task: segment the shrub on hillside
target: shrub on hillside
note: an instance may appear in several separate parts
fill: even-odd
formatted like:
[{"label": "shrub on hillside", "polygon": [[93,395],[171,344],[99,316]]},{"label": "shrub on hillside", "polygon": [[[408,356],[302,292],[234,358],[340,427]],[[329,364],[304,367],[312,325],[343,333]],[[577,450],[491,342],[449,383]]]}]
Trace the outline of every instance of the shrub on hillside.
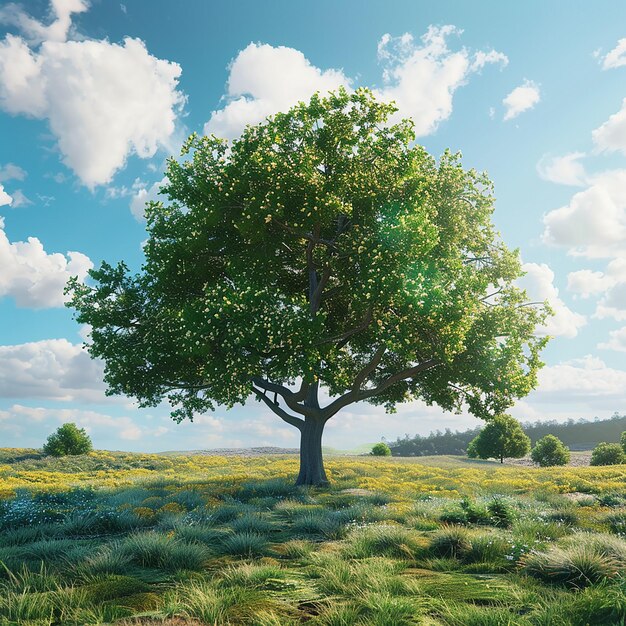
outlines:
[{"label": "shrub on hillside", "polygon": [[623,431],[620,437],[620,444],[625,455],[626,455],[626,431]]},{"label": "shrub on hillside", "polygon": [[69,455],[79,455],[89,453],[93,448],[91,440],[84,429],[78,427],[73,423],[65,423],[49,436],[42,449],[46,454],[57,457]]},{"label": "shrub on hillside", "polygon": [[616,465],[624,463],[624,453],[620,444],[602,442],[597,445],[592,452],[590,464],[595,466],[602,465]]},{"label": "shrub on hillside", "polygon": [[553,435],[547,435],[538,440],[531,452],[531,457],[533,461],[543,467],[562,465],[566,465],[570,460],[570,451],[558,438]]},{"label": "shrub on hillside", "polygon": [[376,444],[372,447],[371,454],[375,456],[391,456],[391,450],[386,443],[381,442]]},{"label": "shrub on hillside", "polygon": [[494,458],[498,459],[502,462],[505,457],[518,458],[525,456],[530,451],[530,439],[524,432],[519,422],[509,415],[504,414],[493,417],[480,432],[478,436],[469,443],[467,453],[470,458],[479,458],[483,459]]}]

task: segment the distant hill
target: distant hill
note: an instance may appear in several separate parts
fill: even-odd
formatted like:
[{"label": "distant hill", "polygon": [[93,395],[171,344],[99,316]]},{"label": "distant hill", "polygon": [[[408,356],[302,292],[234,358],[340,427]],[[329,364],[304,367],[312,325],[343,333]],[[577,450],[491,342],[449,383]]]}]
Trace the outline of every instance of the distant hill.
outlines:
[{"label": "distant hill", "polygon": [[[621,433],[626,430],[626,415],[620,415],[616,413],[611,418],[603,420],[569,420],[565,422],[547,421],[522,424],[525,432],[530,438],[533,444],[542,437],[548,434],[553,434],[563,441],[571,450],[589,450],[595,447],[599,442],[619,442]],[[463,431],[453,431],[449,430],[432,432],[427,436],[417,435],[411,439],[408,435],[393,442],[388,442],[394,456],[462,455],[466,453],[467,445],[480,432],[481,426],[474,429]]]}]

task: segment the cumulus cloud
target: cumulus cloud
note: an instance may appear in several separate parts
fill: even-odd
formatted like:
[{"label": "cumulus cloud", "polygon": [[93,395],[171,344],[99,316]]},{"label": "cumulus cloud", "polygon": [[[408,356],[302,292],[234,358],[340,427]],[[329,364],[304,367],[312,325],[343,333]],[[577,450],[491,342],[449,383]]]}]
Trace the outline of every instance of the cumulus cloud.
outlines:
[{"label": "cumulus cloud", "polygon": [[3,185],[0,184],[0,206],[11,205],[13,201],[13,199],[4,189]]},{"label": "cumulus cloud", "polygon": [[578,151],[561,156],[554,157],[545,155],[537,165],[537,170],[541,178],[547,181],[565,185],[578,186],[582,186],[586,183],[587,177],[584,167],[580,161],[586,154]]},{"label": "cumulus cloud", "polygon": [[617,68],[626,65],[626,38],[618,40],[616,47],[609,52],[605,56],[601,58],[601,65],[603,70]]},{"label": "cumulus cloud", "polygon": [[344,86],[349,87],[352,81],[340,70],[331,69],[321,70],[313,65],[300,51],[284,46],[274,47],[267,44],[251,43],[231,62],[225,98],[228,102],[222,109],[213,111],[211,117],[204,127],[205,134],[214,134],[218,136],[231,138],[239,135],[247,124],[254,124],[277,112],[286,110],[300,101],[309,99],[315,91],[326,92]]},{"label": "cumulus cloud", "polygon": [[[472,52],[465,48],[455,51],[448,49],[447,40],[450,36],[462,32],[453,26],[435,27],[431,26],[418,43],[409,32],[395,38],[385,33],[378,44],[378,57],[383,67],[383,86],[373,91],[384,100],[394,100],[399,108],[399,116],[414,119],[417,136],[433,133],[439,123],[451,116],[454,91],[467,82],[470,75],[479,71],[489,64],[507,65],[508,59],[503,53],[492,50]],[[350,88],[354,82],[339,69],[321,69],[314,66],[300,51],[286,47],[275,47],[265,44],[251,43],[231,62],[224,107],[213,112],[204,129],[205,133],[231,138],[239,135],[246,125],[260,122],[269,115],[286,110],[299,101],[306,100],[316,91],[324,93],[342,86]]]},{"label": "cumulus cloud", "polygon": [[505,109],[504,121],[513,119],[522,113],[533,108],[540,100],[540,90],[539,85],[534,82],[526,79],[523,84],[514,89],[502,100],[506,110]]},{"label": "cumulus cloud", "polygon": [[539,382],[537,390],[532,394],[532,399],[541,400],[552,400],[556,402],[562,402],[564,398],[578,402],[585,402],[592,406],[599,407],[598,399],[608,403],[622,402],[626,395],[626,371],[609,368],[600,358],[590,355],[581,358],[570,360],[557,365],[543,368],[539,373]]},{"label": "cumulus cloud", "polygon": [[85,10],[86,4],[78,0],[53,0],[53,11],[58,18],[49,26],[43,25],[13,6],[1,14],[4,21],[12,23],[21,30],[22,36],[8,34],[0,43],[0,108],[9,113],[47,119],[65,163],[90,188],[110,181],[117,170],[123,167],[128,156],[134,153],[142,158],[152,157],[160,147],[169,147],[174,132],[177,116],[184,102],[184,96],[176,88],[182,70],[178,64],[152,57],[141,40],[128,37],[120,44],[102,40],[68,40],[72,13]]},{"label": "cumulus cloud", "polygon": [[9,398],[37,398],[61,401],[104,402],[103,364],[98,361],[93,360],[80,344],[73,344],[65,339],[52,339],[22,344],[0,346],[0,397]]},{"label": "cumulus cloud", "polygon": [[456,90],[467,82],[471,74],[480,70],[488,64],[498,64],[505,67],[509,60],[504,54],[494,50],[472,53],[465,48],[455,51],[450,50],[447,44],[448,38],[453,35],[460,35],[462,31],[450,25],[441,27],[430,26],[418,44],[409,33],[396,37],[385,34],[378,44],[378,58],[384,65],[383,79],[385,87],[373,91],[382,99],[395,101],[399,109],[397,117],[411,117],[415,123],[415,131],[418,136],[427,135],[435,131],[439,124],[451,116],[453,105],[453,97]]},{"label": "cumulus cloud", "polygon": [[578,295],[584,299],[586,299],[593,295],[596,295],[605,291],[614,284],[613,278],[599,271],[594,271],[586,269],[568,273],[567,278],[567,290]]},{"label": "cumulus cloud", "polygon": [[609,336],[609,340],[598,344],[598,349],[604,349],[616,351],[621,352],[626,352],[626,326],[625,326],[613,331],[610,331]]},{"label": "cumulus cloud", "polygon": [[78,252],[70,251],[66,255],[59,253],[47,253],[39,239],[31,237],[26,241],[10,242],[3,229],[4,223],[0,217],[0,268],[0,297],[5,296],[13,297],[18,307],[42,308],[63,306],[64,302],[63,289],[70,276],[78,276],[80,280],[84,279],[88,271],[94,266],[88,257]]},{"label": "cumulus cloud", "polygon": [[559,291],[554,284],[554,273],[547,264],[526,263],[521,267],[526,274],[518,282],[520,287],[526,290],[530,301],[537,302],[548,301],[555,314],[548,319],[546,325],[539,329],[540,334],[554,336],[560,336],[572,338],[578,334],[578,330],[587,323],[585,316],[577,313],[568,308],[559,295]]},{"label": "cumulus cloud", "polygon": [[612,152],[619,151],[626,155],[626,98],[623,99],[621,109],[617,112],[610,116],[606,122],[592,132],[592,138],[597,150],[604,152]]},{"label": "cumulus cloud", "polygon": [[626,170],[614,170],[595,175],[589,179],[590,187],[575,194],[567,205],[549,212],[543,217],[544,229],[542,240],[546,243],[566,247],[571,255],[601,258],[621,255],[625,251],[626,223]]}]

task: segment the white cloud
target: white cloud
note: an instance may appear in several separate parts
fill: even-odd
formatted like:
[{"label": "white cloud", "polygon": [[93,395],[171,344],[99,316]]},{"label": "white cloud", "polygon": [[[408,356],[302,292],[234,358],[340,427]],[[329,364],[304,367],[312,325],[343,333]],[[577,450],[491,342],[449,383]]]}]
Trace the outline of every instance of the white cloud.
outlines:
[{"label": "white cloud", "polygon": [[626,320],[626,282],[621,281],[616,283],[607,290],[603,298],[599,301],[595,312],[593,316],[600,319],[611,318],[620,321]]},{"label": "white cloud", "polygon": [[[465,48],[455,51],[448,49],[446,41],[448,37],[462,32],[452,26],[437,27],[431,26],[418,44],[408,32],[396,38],[386,33],[378,43],[378,57],[383,66],[383,87],[373,91],[383,100],[394,100],[400,110],[398,116],[413,118],[417,136],[433,133],[438,124],[451,115],[454,91],[467,82],[470,75],[479,71],[488,64],[506,65],[508,60],[505,55],[494,50],[472,53]],[[307,101],[315,91],[324,93],[342,86],[350,88],[353,82],[341,69],[318,69],[299,51],[292,48],[250,43],[231,63],[225,98],[227,102],[223,108],[213,112],[204,129],[205,133],[231,138],[240,134],[246,124],[254,124],[279,111],[287,110],[299,101]]]},{"label": "white cloud", "polygon": [[615,281],[612,277],[601,272],[585,269],[569,273],[567,277],[568,281],[567,286],[568,291],[579,295],[584,299],[588,299],[591,295],[595,295],[605,291],[613,285]]},{"label": "white cloud", "polygon": [[5,192],[3,185],[0,184],[0,206],[11,205],[13,201],[13,199],[10,195]]},{"label": "white cloud", "polygon": [[42,308],[63,306],[64,302],[63,290],[68,279],[72,276],[78,276],[80,280],[84,279],[88,270],[94,266],[88,257],[78,252],[70,251],[65,255],[58,253],[47,254],[38,238],[30,237],[27,241],[10,242],[3,229],[4,223],[0,218],[0,277],[0,297],[7,296],[14,298],[18,307]]},{"label": "white cloud", "polygon": [[604,56],[601,60],[603,70],[617,68],[626,65],[626,38],[618,40],[616,47]]},{"label": "white cloud", "polygon": [[486,52],[480,51],[473,54],[465,48],[453,52],[447,45],[447,39],[452,35],[460,35],[462,31],[450,25],[441,27],[430,26],[421,39],[421,45],[415,42],[413,36],[407,33],[399,37],[383,36],[378,45],[378,57],[385,64],[383,76],[385,86],[373,92],[382,99],[395,101],[399,109],[397,117],[409,117],[414,120],[416,136],[423,136],[434,132],[440,123],[451,116],[453,105],[453,96],[456,90],[467,82],[471,74],[481,70],[486,64],[498,64],[505,66],[509,59],[503,54],[494,50]]},{"label": "white cloud", "polygon": [[[152,157],[160,147],[169,148],[174,133],[177,115],[184,102],[184,96],[176,89],[181,70],[180,65],[151,56],[140,39],[125,38],[121,45],[104,40],[66,40],[72,13],[84,9],[86,5],[78,0],[55,0],[53,5],[58,18],[51,26],[44,26],[15,8],[8,13],[11,21],[19,26],[29,42],[44,42],[33,50],[24,38],[8,34],[0,43],[0,108],[10,113],[47,119],[64,161],[89,188],[109,182],[117,170],[123,167],[128,156],[134,153],[142,158]],[[6,10],[3,19],[9,20]]]},{"label": "white cloud", "polygon": [[570,255],[598,258],[620,256],[626,249],[626,170],[615,170],[604,172],[589,178],[590,187],[575,194],[567,205],[551,211],[543,217],[544,231],[542,238],[545,243],[567,247]]},{"label": "white cloud", "polygon": [[587,176],[584,167],[580,162],[581,158],[585,157],[585,153],[579,152],[574,152],[558,157],[544,156],[537,165],[537,170],[541,178],[547,181],[565,185],[578,186],[583,186],[587,180]]},{"label": "white cloud", "polygon": [[231,62],[226,95],[227,104],[222,109],[212,112],[211,117],[204,127],[205,134],[214,134],[221,137],[233,138],[241,133],[247,124],[254,124],[277,112],[286,110],[300,101],[309,99],[315,91],[326,92],[345,86],[350,86],[351,82],[341,70],[330,69],[324,71],[312,65],[300,51],[284,46],[274,47],[267,44],[251,43]]},{"label": "white cloud", "polygon": [[44,41],[65,41],[72,27],[72,14],[84,12],[88,9],[88,2],[84,0],[51,0],[50,5],[51,23],[46,26],[25,13],[19,5],[11,3],[0,10],[0,23],[17,26],[31,44],[38,44]]},{"label": "white cloud", "polygon": [[27,174],[25,170],[18,166],[12,163],[8,163],[0,168],[0,183],[5,182],[11,180],[24,180]]},{"label": "white cloud", "polygon": [[25,195],[21,189],[18,189],[14,191],[13,190],[12,195],[13,201],[11,205],[14,208],[16,208],[33,204],[33,202]]},{"label": "white cloud", "polygon": [[131,200],[130,206],[133,216],[140,222],[145,219],[145,206],[147,202],[156,201],[158,200],[165,201],[164,196],[159,196],[160,188],[169,182],[166,176],[162,180],[154,183],[148,188],[145,183],[141,183],[135,187],[137,190]]},{"label": "white cloud", "polygon": [[610,331],[609,336],[609,341],[607,342],[598,344],[598,348],[611,350],[621,352],[626,352],[626,326],[625,326],[613,331]]},{"label": "white cloud", "polygon": [[610,116],[608,120],[592,132],[592,138],[597,150],[605,152],[609,152],[620,151],[626,155],[626,98],[623,99],[621,108],[618,112]]},{"label": "white cloud", "polygon": [[568,308],[559,295],[559,291],[554,285],[554,273],[547,264],[525,263],[522,268],[526,275],[518,280],[518,285],[526,290],[529,300],[535,302],[548,301],[555,314],[548,319],[546,325],[539,329],[540,334],[573,338],[578,334],[578,330],[587,323],[585,316],[577,313]]},{"label": "white cloud", "polygon": [[0,346],[0,397],[11,398],[38,398],[61,401],[105,402],[102,364],[92,359],[81,344],[73,344],[65,339],[54,339],[22,344]]},{"label": "white cloud", "polygon": [[626,398],[626,371],[610,368],[601,359],[588,355],[580,359],[575,359],[553,366],[542,368],[539,373],[539,386],[529,399],[558,402],[562,402],[566,399],[571,402],[583,403],[600,408],[605,403],[622,403]]},{"label": "white cloud", "polygon": [[532,81],[527,80],[520,86],[515,88],[503,99],[503,103],[506,109],[504,117],[505,121],[515,118],[523,112],[533,108],[540,100],[540,92],[539,85]]}]

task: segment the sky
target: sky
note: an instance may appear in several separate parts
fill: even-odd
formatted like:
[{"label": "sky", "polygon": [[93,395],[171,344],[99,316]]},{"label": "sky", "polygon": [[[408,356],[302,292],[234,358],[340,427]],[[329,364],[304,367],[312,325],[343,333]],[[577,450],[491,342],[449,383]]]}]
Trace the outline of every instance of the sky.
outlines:
[{"label": "sky", "polygon": [[[0,447],[40,447],[52,431],[68,420],[88,430],[96,448],[153,451],[268,445],[297,446],[299,433],[257,403],[197,416],[193,423],[174,424],[167,406],[140,410],[131,398],[105,396],[102,364],[90,359],[82,343],[89,335],[64,305],[63,287],[70,275],[85,279],[90,268],[124,259],[132,270],[140,270],[146,236],[143,208],[146,200],[157,199],[167,157],[177,154],[191,132],[235,138],[242,129],[321,91],[367,86],[381,98],[395,101],[401,116],[413,118],[419,142],[437,157],[447,148],[462,152],[464,166],[486,171],[495,184],[495,223],[507,245],[519,249],[526,274],[520,281],[532,300],[548,300],[557,314],[538,332],[551,335],[537,389],[510,410],[520,421],[605,417],[626,411],[626,13],[626,3],[619,0],[510,2],[327,0],[313,2],[169,0],[30,0],[20,3],[0,2]],[[416,402],[400,406],[394,416],[367,404],[351,405],[327,424],[324,444],[341,449],[435,429],[475,427],[481,422],[467,414],[455,415]]]}]

